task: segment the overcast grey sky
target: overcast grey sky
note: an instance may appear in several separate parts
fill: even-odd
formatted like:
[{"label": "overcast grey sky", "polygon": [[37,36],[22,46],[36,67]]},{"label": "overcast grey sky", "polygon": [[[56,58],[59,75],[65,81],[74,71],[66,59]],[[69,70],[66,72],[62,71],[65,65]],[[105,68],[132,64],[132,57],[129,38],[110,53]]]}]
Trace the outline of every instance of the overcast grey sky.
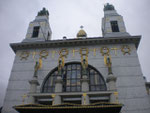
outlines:
[{"label": "overcast grey sky", "polygon": [[150,59],[150,21],[150,0],[0,0],[0,91],[0,106],[2,105],[10,74],[14,58],[15,55],[9,46],[9,43],[17,42],[21,42],[25,37],[26,32],[30,21],[34,20],[35,16],[36,16],[38,11],[42,9],[42,7],[46,7],[49,11],[50,15],[50,20],[49,20],[53,34],[52,35],[52,39],[59,39],[66,35],[69,39],[75,37],[79,29],[80,25],[83,25],[85,30],[89,37],[98,36],[102,36],[101,27],[101,20],[103,16],[103,8],[104,4],[108,2],[113,4],[118,13],[124,17],[124,19],[127,31],[132,35],[142,35],[142,37],[138,50],[139,59],[142,67],[143,75],[147,77],[148,81],[150,81],[150,67],[149,69],[150,62],[149,57]]}]

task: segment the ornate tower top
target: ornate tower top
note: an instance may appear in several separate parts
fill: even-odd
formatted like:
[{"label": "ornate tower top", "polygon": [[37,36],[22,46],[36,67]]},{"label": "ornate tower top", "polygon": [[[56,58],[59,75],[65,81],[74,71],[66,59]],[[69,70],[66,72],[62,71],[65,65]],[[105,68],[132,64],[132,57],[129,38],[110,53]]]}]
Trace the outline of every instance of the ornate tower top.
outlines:
[{"label": "ornate tower top", "polygon": [[40,11],[39,11],[37,16],[45,16],[43,15],[49,16],[49,14],[48,10],[45,9],[47,8],[44,8]]},{"label": "ornate tower top", "polygon": [[43,8],[41,11],[40,10],[34,20],[30,22],[27,32],[26,37],[23,41],[24,42],[29,42],[42,41],[51,40],[52,31],[51,30],[49,23],[49,14],[48,10],[45,9],[47,8]]},{"label": "ornate tower top", "polygon": [[115,10],[114,6],[108,3],[105,5],[104,6],[104,11],[111,10]]},{"label": "ornate tower top", "polygon": [[118,14],[113,5],[112,5],[108,3],[105,5],[104,6],[104,16],[102,20],[102,29],[103,37],[116,37],[125,36],[129,36],[129,33],[127,33],[123,18],[122,16]]}]

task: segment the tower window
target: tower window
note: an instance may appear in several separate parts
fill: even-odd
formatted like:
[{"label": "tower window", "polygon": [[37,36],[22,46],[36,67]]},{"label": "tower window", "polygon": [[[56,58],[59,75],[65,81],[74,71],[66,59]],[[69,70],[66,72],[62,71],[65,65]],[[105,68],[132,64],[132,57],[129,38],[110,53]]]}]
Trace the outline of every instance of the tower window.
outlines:
[{"label": "tower window", "polygon": [[50,35],[49,31],[47,35],[47,41],[49,39]]},{"label": "tower window", "polygon": [[111,24],[112,32],[119,32],[118,22],[116,21],[111,21]]},{"label": "tower window", "polygon": [[33,32],[32,36],[33,38],[38,37],[40,26],[36,26],[33,28]]}]

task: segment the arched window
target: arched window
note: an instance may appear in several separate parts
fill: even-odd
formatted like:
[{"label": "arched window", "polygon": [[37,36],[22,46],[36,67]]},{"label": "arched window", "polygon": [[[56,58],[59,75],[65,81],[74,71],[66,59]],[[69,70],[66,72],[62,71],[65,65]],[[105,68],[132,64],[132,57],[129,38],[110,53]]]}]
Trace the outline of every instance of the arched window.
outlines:
[{"label": "arched window", "polygon": [[[64,75],[62,76],[63,82],[63,92],[77,92],[81,91],[81,82],[82,76],[81,74],[82,70],[81,63],[67,63],[66,65],[65,63],[64,71]],[[88,68],[89,87],[90,91],[103,91],[107,90],[105,82],[101,74],[93,67],[89,65]],[[42,89],[42,93],[52,93],[54,92],[55,84],[56,77],[58,73],[58,68],[55,68],[55,69],[51,71],[45,79],[43,83]]]}]

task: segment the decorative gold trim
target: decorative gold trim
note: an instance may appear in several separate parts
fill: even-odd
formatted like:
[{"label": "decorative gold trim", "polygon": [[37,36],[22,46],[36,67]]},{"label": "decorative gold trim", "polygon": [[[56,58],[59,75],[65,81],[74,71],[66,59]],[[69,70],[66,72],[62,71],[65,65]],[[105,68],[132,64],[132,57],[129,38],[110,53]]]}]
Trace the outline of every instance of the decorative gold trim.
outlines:
[{"label": "decorative gold trim", "polygon": [[114,92],[114,95],[117,96],[118,96],[118,92]]},{"label": "decorative gold trim", "polygon": [[[88,48],[80,48],[79,52],[81,56],[82,55],[83,55],[87,56],[89,52]],[[87,53],[83,54],[83,52],[84,51]]]},{"label": "decorative gold trim", "polygon": [[[100,53],[101,51],[102,56],[107,55],[108,57],[110,50],[108,47],[105,46],[100,48]],[[103,51],[106,50],[106,52]]]},{"label": "decorative gold trim", "polygon": [[114,47],[110,49],[113,50],[114,50],[115,54],[116,57],[117,55],[117,50],[119,50],[119,48]]},{"label": "decorative gold trim", "polygon": [[25,95],[22,95],[22,102],[24,105],[25,100],[27,96],[27,94],[23,94]]},{"label": "decorative gold trim", "polygon": [[75,56],[75,52],[80,52],[78,50],[72,49],[73,57]]},{"label": "decorative gold trim", "polygon": [[34,52],[33,50],[32,55],[33,60],[35,60],[35,55],[37,54],[35,50]]},{"label": "decorative gold trim", "polygon": [[87,105],[77,106],[69,106],[71,107],[66,106],[68,107],[64,106],[60,107],[56,106],[47,106],[43,107],[45,106],[41,107],[17,107],[17,106],[13,108],[18,109],[65,109],[63,108],[70,109],[75,108],[79,109],[86,108],[102,108],[115,107],[121,107],[124,105],[120,104],[116,104],[118,105],[99,105],[91,106]]},{"label": "decorative gold trim", "polygon": [[48,55],[49,54],[47,50],[44,50],[40,51],[40,52],[39,56],[40,54],[40,58],[45,58],[46,59]]},{"label": "decorative gold trim", "polygon": [[53,106],[55,102],[54,99],[56,95],[57,94],[53,94],[51,95],[52,99],[52,104]]},{"label": "decorative gold trim", "polygon": [[28,58],[30,53],[27,51],[23,51],[20,55],[21,59],[19,60],[23,60],[23,59],[27,60],[27,58]]},{"label": "decorative gold trim", "polygon": [[[88,64],[88,57],[89,49],[87,48],[80,48],[80,51],[79,52],[81,56],[81,61],[82,67],[87,68]],[[84,61],[85,59],[85,65],[84,63],[83,59]],[[85,53],[83,53],[84,50]],[[84,57],[86,58],[83,58]]]},{"label": "decorative gold trim", "polygon": [[[110,67],[110,66],[112,62],[111,55],[108,56],[104,55],[104,64],[109,67]],[[109,57],[110,62],[107,62],[107,60]]]},{"label": "decorative gold trim", "polygon": [[124,55],[128,53],[130,56],[131,52],[131,48],[127,45],[123,45],[121,48],[121,52],[122,51]]},{"label": "decorative gold trim", "polygon": [[[34,106],[34,105],[37,106],[50,107],[51,106],[55,107],[54,106],[56,107],[60,105],[72,105],[76,106],[74,105],[79,106],[83,106],[85,105],[71,103],[61,103],[63,104],[50,105],[36,104],[25,104],[14,106],[15,107],[21,107],[29,105]],[[111,104],[117,105],[115,104],[119,105],[123,105],[119,103],[109,102],[97,102],[95,103],[90,104],[87,106],[100,104],[104,104],[113,105]],[[53,95],[53,94],[52,93],[52,95]],[[54,95],[55,95],[55,94],[54,93]]]},{"label": "decorative gold trim", "polygon": [[58,51],[52,50],[52,58],[56,57],[55,56],[55,53]]},{"label": "decorative gold trim", "polygon": [[93,51],[93,55],[96,56],[96,52],[97,48],[94,48],[90,50]]},{"label": "decorative gold trim", "polygon": [[69,52],[67,49],[64,48],[60,50],[59,53],[60,57],[65,57],[66,58]]},{"label": "decorative gold trim", "polygon": [[83,100],[84,98],[83,102],[85,106],[86,104],[86,99],[87,93],[83,93],[82,96],[83,94]]}]

